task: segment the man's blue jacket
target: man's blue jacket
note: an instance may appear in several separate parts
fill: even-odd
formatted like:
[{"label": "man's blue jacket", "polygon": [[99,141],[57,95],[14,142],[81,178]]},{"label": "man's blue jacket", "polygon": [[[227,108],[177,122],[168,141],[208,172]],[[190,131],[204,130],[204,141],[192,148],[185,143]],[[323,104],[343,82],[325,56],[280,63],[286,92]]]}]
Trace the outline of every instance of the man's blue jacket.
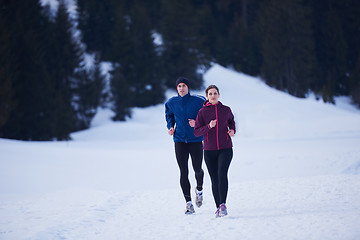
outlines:
[{"label": "man's blue jacket", "polygon": [[191,95],[189,93],[182,98],[179,94],[171,98],[165,103],[165,115],[167,123],[167,128],[169,129],[174,126],[175,131],[173,137],[174,142],[186,142],[184,143],[193,142],[199,142],[203,141],[203,136],[197,137],[194,134],[194,128],[189,125],[189,119],[194,119],[195,121],[199,110],[203,107],[203,103],[205,102],[205,98],[201,96]]}]

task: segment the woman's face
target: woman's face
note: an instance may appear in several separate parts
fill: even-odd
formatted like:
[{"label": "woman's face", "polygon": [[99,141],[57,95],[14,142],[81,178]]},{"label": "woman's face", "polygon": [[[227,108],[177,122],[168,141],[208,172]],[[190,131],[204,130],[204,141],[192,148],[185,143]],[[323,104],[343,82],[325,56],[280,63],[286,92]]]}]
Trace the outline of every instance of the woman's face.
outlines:
[{"label": "woman's face", "polygon": [[216,89],[214,88],[212,88],[208,90],[207,97],[209,101],[211,104],[215,104],[219,102],[218,101],[220,95]]}]

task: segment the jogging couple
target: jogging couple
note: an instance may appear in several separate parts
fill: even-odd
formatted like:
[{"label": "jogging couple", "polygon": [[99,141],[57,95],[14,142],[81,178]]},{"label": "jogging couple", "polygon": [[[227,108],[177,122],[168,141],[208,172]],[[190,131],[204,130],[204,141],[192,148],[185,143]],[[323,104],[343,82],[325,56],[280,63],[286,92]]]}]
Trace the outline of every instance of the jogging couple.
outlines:
[{"label": "jogging couple", "polygon": [[213,195],[217,210],[215,213],[217,217],[222,217],[227,215],[226,201],[228,189],[228,170],[233,156],[232,143],[231,138],[236,133],[234,117],[229,107],[224,105],[218,100],[220,95],[218,87],[214,85],[210,85],[205,91],[207,100],[201,96],[189,95],[190,81],[184,77],[179,77],[176,82],[176,86],[178,94],[167,101],[165,105],[165,113],[169,135],[172,135],[175,143],[175,153],[180,172],[180,184],[186,203],[186,207],[185,214],[191,214],[195,212],[191,196],[191,188],[189,179],[188,160],[190,154],[195,175],[197,185],[195,189],[195,203],[197,207],[201,207],[203,200],[203,184],[204,172],[202,168],[203,155],[211,179]]}]

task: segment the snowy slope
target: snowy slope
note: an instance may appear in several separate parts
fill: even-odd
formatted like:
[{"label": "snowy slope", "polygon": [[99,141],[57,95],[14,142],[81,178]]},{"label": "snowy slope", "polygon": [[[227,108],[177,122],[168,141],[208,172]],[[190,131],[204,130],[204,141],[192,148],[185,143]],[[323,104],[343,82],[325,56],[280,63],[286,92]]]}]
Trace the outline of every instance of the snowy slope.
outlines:
[{"label": "snowy slope", "polygon": [[[234,155],[229,174],[228,216],[219,220],[214,217],[215,207],[211,194],[210,182],[205,165],[205,194],[204,205],[191,216],[187,216],[183,213],[185,205],[180,189],[178,168],[175,160],[172,139],[167,133],[163,105],[134,110],[133,118],[126,122],[113,122],[109,120],[112,114],[110,110],[101,110],[93,121],[91,129],[72,134],[73,142],[25,142],[0,139],[0,239],[275,239],[360,239],[360,126],[360,111],[351,106],[346,98],[338,98],[336,106],[311,99],[298,99],[270,88],[261,81],[214,65],[205,75],[205,85],[216,84],[220,89],[220,101],[231,107],[234,113],[238,131],[234,139]],[[174,96],[175,92],[168,92],[168,97]],[[190,179],[194,183],[193,172]]]}]

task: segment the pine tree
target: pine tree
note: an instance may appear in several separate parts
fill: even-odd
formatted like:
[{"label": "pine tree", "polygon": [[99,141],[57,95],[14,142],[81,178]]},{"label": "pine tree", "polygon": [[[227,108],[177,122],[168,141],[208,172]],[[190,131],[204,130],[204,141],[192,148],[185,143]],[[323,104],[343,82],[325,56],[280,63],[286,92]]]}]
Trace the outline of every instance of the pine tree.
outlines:
[{"label": "pine tree", "polygon": [[[155,48],[152,37],[152,31],[148,14],[144,5],[141,1],[135,1],[127,6],[119,5],[118,7],[115,21],[115,25],[112,37],[113,46],[112,59],[118,66],[114,72],[112,80],[112,94],[114,98],[114,108],[116,112],[115,120],[124,120],[126,116],[131,117],[131,111],[127,110],[133,107],[143,107],[159,103],[163,101],[164,97],[163,81],[159,73],[158,57],[155,52]],[[127,100],[121,99],[124,94],[127,96]],[[113,89],[121,85],[121,89]]]},{"label": "pine tree", "polygon": [[341,22],[331,2],[333,0],[325,0],[321,4],[314,2],[314,19],[316,47],[316,53],[319,64],[318,72],[320,73],[318,79],[315,83],[314,90],[322,95],[324,101],[334,103],[333,97],[339,94],[349,93],[349,86],[348,79],[346,75],[347,69],[347,53],[346,48],[347,50],[346,42],[343,36]]},{"label": "pine tree", "polygon": [[208,16],[207,31],[203,31],[201,35],[207,35],[210,41],[206,42],[211,56],[207,58],[215,61],[222,65],[232,67],[236,70],[253,75],[259,75],[262,62],[262,58],[259,41],[253,29],[254,22],[256,18],[259,7],[262,0],[254,0],[250,1],[246,0],[239,1],[235,0],[217,1],[206,1],[206,5],[210,10]]},{"label": "pine tree", "polygon": [[[124,73],[126,77],[135,93],[133,106],[142,107],[158,104],[164,100],[164,95],[163,82],[158,72],[158,67],[157,63],[159,60],[155,53],[155,47],[153,43],[150,21],[145,8],[142,4],[138,3],[132,6],[129,17],[131,18],[131,22],[129,25],[130,35],[131,33],[132,51],[129,57],[130,61],[122,65],[131,64],[128,68],[130,72]],[[123,64],[121,60],[119,64]]]},{"label": "pine tree", "polygon": [[77,0],[78,13],[79,15],[78,20],[79,24],[78,26],[81,31],[82,35],[82,41],[87,45],[87,51],[92,52],[96,52],[100,55],[102,59],[109,59],[112,53],[113,46],[111,41],[112,37],[112,33],[114,26],[116,15],[114,10],[117,9],[116,5],[127,1],[121,0],[123,1],[109,0],[104,1],[92,0]]},{"label": "pine tree", "polygon": [[350,93],[354,103],[360,108],[360,50],[359,46],[360,38],[360,30],[359,32],[360,24],[360,1],[354,0],[345,0],[340,2],[335,1],[333,2],[335,10],[337,12],[342,24],[342,29],[344,38],[347,44],[347,66],[349,74],[347,74],[350,79],[349,87]]},{"label": "pine tree", "polygon": [[96,113],[97,109],[100,104],[101,93],[104,86],[103,77],[100,72],[100,62],[98,56],[95,59],[94,69],[86,70],[85,66],[81,65],[81,58],[82,52],[72,34],[73,27],[68,14],[64,1],[60,1],[58,11],[55,19],[54,40],[54,46],[60,46],[54,49],[55,65],[60,68],[54,78],[57,84],[57,95],[58,93],[57,103],[60,107],[57,113],[57,119],[59,134],[64,133],[68,134],[73,131],[87,129],[90,125],[92,119]]},{"label": "pine tree", "polygon": [[1,136],[8,138],[28,140],[47,140],[52,139],[51,123],[51,109],[49,109],[48,101],[52,95],[53,88],[45,57],[46,51],[48,50],[46,40],[48,36],[49,23],[48,19],[41,14],[42,10],[39,2],[35,0],[29,0],[21,3],[10,1],[3,1],[2,6],[5,25],[9,28],[8,34],[11,40],[9,50],[13,59],[11,69],[15,73],[12,78],[14,108],[8,120],[1,130]]},{"label": "pine tree", "polygon": [[252,29],[247,27],[243,22],[244,18],[239,16],[236,13],[232,22],[229,27],[229,33],[227,37],[228,58],[227,62],[236,70],[252,75],[256,75],[260,74],[261,63],[262,57],[260,51],[259,42],[255,35],[252,33]]},{"label": "pine tree", "polygon": [[135,95],[133,89],[131,89],[129,82],[123,74],[124,70],[123,69],[122,70],[120,65],[119,65],[112,71],[111,90],[113,98],[114,104],[112,110],[114,111],[115,115],[113,118],[114,121],[125,121],[127,117],[131,117],[131,108],[133,101]]},{"label": "pine tree", "polygon": [[163,15],[161,28],[164,44],[164,51],[162,57],[163,68],[166,81],[165,83],[167,88],[174,88],[176,87],[174,83],[179,76],[187,76],[191,81],[191,88],[195,89],[200,87],[202,83],[201,75],[197,71],[200,64],[201,54],[198,47],[199,41],[197,33],[198,25],[195,20],[196,14],[190,0],[184,1],[177,0],[171,1],[165,1],[161,2],[163,7],[162,11]]},{"label": "pine tree", "polygon": [[346,50],[347,56],[346,54],[347,64],[347,73],[351,73],[355,67],[358,62],[358,57],[360,53],[359,43],[360,41],[360,30],[359,32],[360,24],[360,1],[354,0],[348,0],[338,1],[332,0],[332,8],[337,14],[337,16],[341,23],[341,32],[343,33],[343,37],[346,42],[347,52]]},{"label": "pine tree", "polygon": [[10,48],[10,36],[8,30],[4,24],[4,9],[0,4],[0,138],[1,136],[1,129],[8,120],[12,110],[14,107],[14,102],[12,98],[13,92],[12,80],[14,76],[12,68],[13,62],[12,64],[13,58],[11,55]]},{"label": "pine tree", "polygon": [[13,73],[12,82],[14,108],[8,120],[0,130],[0,135],[7,138],[30,140],[36,140],[69,139],[70,132],[75,130],[76,117],[72,104],[74,94],[72,88],[75,84],[74,72],[80,62],[80,52],[72,37],[72,25],[63,0],[60,3],[56,16],[52,17],[47,8],[42,8],[39,2],[35,0],[31,0],[18,4],[13,1],[3,2],[5,23],[9,30],[9,36],[12,40],[8,48],[14,61],[9,61]]},{"label": "pine tree", "polygon": [[[350,0],[338,1],[332,0],[331,3],[332,10],[336,13],[339,23],[336,25],[337,29],[333,29],[334,32],[339,31],[334,34],[338,38],[333,40],[336,45],[337,50],[336,52],[338,57],[337,61],[340,66],[337,66],[338,74],[336,89],[338,94],[345,95],[351,94],[355,102],[359,103],[360,101],[359,94],[360,96],[359,75],[359,62],[360,50],[359,46],[360,38],[360,2],[355,0]],[[341,50],[340,47],[346,48]],[[338,36],[340,32],[342,36]],[[344,52],[346,55],[344,58]]]},{"label": "pine tree", "polygon": [[74,121],[76,131],[86,129],[90,127],[91,121],[95,115],[100,104],[101,94],[104,87],[104,77],[101,73],[99,57],[95,57],[94,68],[89,70],[90,73],[87,72],[84,67],[78,70],[75,76],[77,81],[76,82],[76,86],[73,87],[73,91],[74,93],[72,106],[73,104],[76,119]]},{"label": "pine tree", "polygon": [[226,44],[228,47],[229,61],[235,70],[240,71],[243,69],[244,62],[246,57],[244,53],[243,51],[242,53],[243,48],[244,47],[242,47],[245,35],[247,30],[245,28],[241,18],[238,14],[235,14],[234,18],[229,28],[228,40],[228,44]]},{"label": "pine tree", "polygon": [[71,23],[65,2],[61,0],[56,14],[52,38],[54,46],[58,46],[52,48],[52,53],[49,57],[49,61],[56,71],[54,73],[52,77],[55,84],[56,93],[56,103],[57,109],[54,121],[56,127],[55,131],[59,139],[68,139],[71,132],[77,130],[75,126],[76,120],[76,114],[73,109],[73,87],[76,83],[77,80],[74,76],[75,70],[80,64],[80,51],[72,35],[72,23]]},{"label": "pine tree", "polygon": [[316,59],[314,56],[314,46],[313,35],[309,19],[311,12],[309,8],[303,5],[301,0],[288,0],[284,1],[272,0],[263,4],[257,25],[258,31],[262,37],[261,41],[263,58],[262,74],[268,85],[287,91],[291,94],[298,97],[305,97],[309,87],[316,78]]},{"label": "pine tree", "polygon": [[350,94],[354,103],[360,108],[360,54],[359,52],[357,63],[354,68],[354,69],[351,74],[351,90]]}]

